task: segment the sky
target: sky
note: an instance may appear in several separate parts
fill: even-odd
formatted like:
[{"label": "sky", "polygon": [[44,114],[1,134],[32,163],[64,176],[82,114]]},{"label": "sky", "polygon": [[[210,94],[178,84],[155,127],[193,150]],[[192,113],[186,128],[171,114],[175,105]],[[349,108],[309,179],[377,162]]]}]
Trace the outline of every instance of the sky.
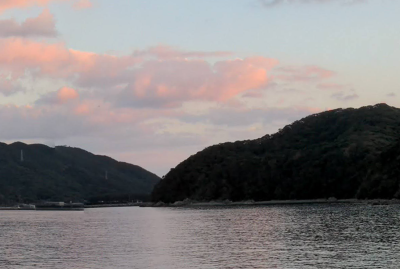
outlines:
[{"label": "sky", "polygon": [[0,141],[7,143],[18,141],[29,143],[42,143],[50,146],[67,145],[135,164],[161,176],[190,156],[213,144],[258,138],[275,132],[286,125],[305,116],[336,108],[358,107],[383,103],[400,108],[400,49],[400,1],[392,0],[124,0],[0,0]]}]

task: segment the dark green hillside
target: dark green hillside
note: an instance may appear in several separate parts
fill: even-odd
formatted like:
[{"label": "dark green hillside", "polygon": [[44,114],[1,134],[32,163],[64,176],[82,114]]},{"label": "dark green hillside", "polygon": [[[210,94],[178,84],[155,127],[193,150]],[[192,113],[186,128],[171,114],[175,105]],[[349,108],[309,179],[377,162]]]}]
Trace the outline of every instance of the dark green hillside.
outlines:
[{"label": "dark green hillside", "polygon": [[157,201],[172,202],[188,198],[196,200],[206,200],[227,199],[234,200],[309,199],[335,197],[339,198],[370,197],[392,198],[398,190],[398,183],[391,181],[390,186],[395,191],[372,193],[368,192],[371,185],[375,186],[379,173],[367,176],[372,164],[381,158],[381,154],[400,138],[400,109],[381,104],[355,109],[338,109],[309,116],[285,127],[276,134],[268,135],[256,140],[221,144],[210,147],[192,156],[170,171],[156,186],[152,194],[152,200]]},{"label": "dark green hillside", "polygon": [[[137,166],[126,163],[118,162],[108,157],[95,155],[80,149],[62,146],[53,148],[42,145],[27,145],[19,142],[9,145],[0,143],[0,203],[15,202],[28,202],[40,200],[61,200],[65,201],[89,199],[94,196],[117,195],[129,194],[142,196],[150,194],[153,187],[159,180],[157,176]],[[23,151],[25,161],[21,162],[21,150]],[[106,180],[106,170],[108,175]]]},{"label": "dark green hillside", "polygon": [[400,197],[400,141],[395,143],[388,149],[383,152],[374,162],[370,163],[366,169],[367,172],[359,189],[357,195],[360,198],[395,198],[399,199]]}]

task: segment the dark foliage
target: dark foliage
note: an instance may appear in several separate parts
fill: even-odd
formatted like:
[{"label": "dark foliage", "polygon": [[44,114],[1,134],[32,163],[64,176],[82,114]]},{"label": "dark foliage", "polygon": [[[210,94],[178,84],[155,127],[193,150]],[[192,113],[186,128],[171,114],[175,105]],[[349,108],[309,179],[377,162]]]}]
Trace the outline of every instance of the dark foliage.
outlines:
[{"label": "dark foliage", "polygon": [[380,198],[393,198],[400,199],[400,141],[393,144],[389,149],[384,151],[374,162],[371,162],[365,170],[367,172],[357,193],[357,197],[362,198],[369,198],[373,199]]},{"label": "dark foliage", "polygon": [[287,199],[310,199],[334,197],[339,198],[391,198],[400,196],[399,185],[400,144],[395,143],[400,137],[400,109],[381,104],[355,109],[338,109],[309,116],[283,128],[276,134],[268,135],[256,140],[221,144],[209,147],[189,158],[170,171],[155,187],[152,194],[152,201],[175,202],[186,198],[205,201],[230,199],[234,201],[251,199],[256,200]]},{"label": "dark foliage", "polygon": [[132,193],[128,194],[110,194],[91,197],[87,202],[87,204],[117,204],[126,203],[145,202],[149,202],[150,195],[148,194],[143,194]]},{"label": "dark foliage", "polygon": [[[33,202],[41,200],[68,201],[79,201],[88,200],[96,196],[119,195],[133,193],[137,195],[149,195],[153,187],[159,180],[157,176],[140,167],[126,163],[118,162],[106,156],[98,156],[77,148],[65,147],[58,147],[52,148],[42,145],[27,145],[19,142],[9,145],[0,143],[0,204],[6,204],[20,202]],[[21,149],[24,154],[24,161],[21,163]],[[106,170],[109,178],[105,179]]]}]

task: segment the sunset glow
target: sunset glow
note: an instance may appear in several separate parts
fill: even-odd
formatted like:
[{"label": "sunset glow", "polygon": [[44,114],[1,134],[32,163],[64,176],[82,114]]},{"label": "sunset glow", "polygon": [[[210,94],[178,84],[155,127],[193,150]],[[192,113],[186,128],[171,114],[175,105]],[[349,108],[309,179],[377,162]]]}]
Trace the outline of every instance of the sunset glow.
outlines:
[{"label": "sunset glow", "polygon": [[398,14],[400,2],[379,0],[364,1],[318,0],[313,1],[291,0],[202,1],[188,0],[167,1],[107,0],[0,0],[0,120],[5,128],[0,128],[0,140],[9,143],[16,141],[35,142],[51,145],[70,145],[139,165],[161,176],[186,158],[208,146],[223,142],[257,138],[277,131],[288,123],[308,115],[340,107],[357,107],[384,102],[399,107],[400,81],[397,73],[400,68],[398,48],[400,44]]}]

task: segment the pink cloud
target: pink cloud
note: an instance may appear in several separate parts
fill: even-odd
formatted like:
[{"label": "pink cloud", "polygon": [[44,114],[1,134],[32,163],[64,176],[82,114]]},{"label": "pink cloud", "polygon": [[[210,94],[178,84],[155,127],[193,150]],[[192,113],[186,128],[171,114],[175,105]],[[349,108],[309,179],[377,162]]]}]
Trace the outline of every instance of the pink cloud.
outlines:
[{"label": "pink cloud", "polygon": [[211,89],[212,92],[220,87],[224,90],[218,99],[225,100],[237,95],[242,92],[252,89],[260,89],[266,87],[269,82],[268,72],[279,63],[277,60],[261,57],[252,57],[242,60],[240,59],[228,61],[223,61],[217,62],[214,66],[215,72],[221,75],[216,80],[216,84],[214,89]]},{"label": "pink cloud", "polygon": [[122,95],[118,96],[120,105],[133,106],[151,106],[172,107],[180,105],[182,102],[190,100],[203,100],[224,102],[248,90],[261,89],[267,86],[269,82],[268,72],[278,63],[276,60],[262,57],[253,57],[251,58],[222,61],[217,62],[213,65],[203,60],[181,60],[177,59],[162,61],[151,61],[147,62],[138,70],[133,75],[133,81],[125,90]]},{"label": "pink cloud", "polygon": [[[335,75],[333,71],[315,66],[289,66],[277,67],[278,60],[262,57],[251,57],[243,59],[221,60],[213,63],[202,58],[211,55],[225,55],[217,52],[211,52],[205,53],[167,49],[145,50],[153,56],[149,58],[144,54],[133,53],[129,55],[118,56],[79,51],[66,48],[64,43],[51,43],[41,42],[20,38],[0,39],[0,74],[4,74],[3,87],[0,83],[0,91],[8,95],[22,89],[14,85],[28,74],[35,79],[47,78],[65,81],[73,88],[79,88],[82,94],[92,92],[96,97],[116,107],[153,108],[176,108],[189,101],[207,101],[224,103],[231,102],[238,96],[254,91],[265,89],[270,86],[272,81],[281,81],[293,83],[304,82],[317,82],[321,86],[330,86],[320,81],[330,78]],[[54,93],[40,97],[38,104],[61,102]],[[77,113],[87,113],[92,107],[87,105],[80,108],[74,108]],[[67,97],[68,102],[76,99]]]},{"label": "pink cloud", "polygon": [[82,9],[86,9],[91,8],[93,7],[93,3],[89,0],[80,0],[76,2],[75,2],[73,6],[74,8],[79,10]]},{"label": "pink cloud", "polygon": [[74,112],[75,114],[80,115],[84,115],[89,114],[91,110],[88,104],[80,104],[79,106],[75,107]]},{"label": "pink cloud", "polygon": [[62,87],[57,91],[51,92],[44,95],[36,101],[37,106],[38,105],[64,105],[70,102],[71,101],[78,100],[80,96],[79,95],[78,91],[72,88],[68,87]]},{"label": "pink cloud", "polygon": [[[114,132],[118,135],[118,130],[122,130],[126,127],[133,127],[150,118],[160,117],[162,114],[169,115],[168,111],[162,112],[154,110],[138,109],[114,108],[109,104],[101,100],[101,98],[89,98],[81,97],[75,89],[64,87],[59,90],[48,94],[44,96],[32,106],[0,105],[0,122],[10,127],[6,130],[0,130],[0,138],[8,137],[12,137],[16,138],[20,137],[28,139],[30,138],[67,137],[83,134],[87,135],[93,132],[107,131]],[[32,128],[32,132],[27,131]]]},{"label": "pink cloud", "polygon": [[46,76],[53,78],[60,78],[76,80],[83,84],[98,81],[102,82],[113,79],[123,73],[127,68],[131,67],[140,62],[141,60],[130,55],[121,57],[109,55],[78,51],[66,48],[64,44],[60,43],[51,44],[18,38],[0,39],[0,70],[6,71],[11,73],[14,80],[20,78],[28,71],[32,74]]},{"label": "pink cloud", "polygon": [[62,87],[57,93],[57,98],[62,102],[67,102],[67,101],[79,98],[79,96],[78,92],[74,89],[66,87]]},{"label": "pink cloud", "polygon": [[31,7],[36,5],[40,6],[44,6],[51,2],[58,1],[60,0],[0,0],[0,12],[2,12],[9,9],[20,8],[24,8]]},{"label": "pink cloud", "polygon": [[[224,56],[228,53],[220,52],[194,52],[173,50],[166,46],[150,49],[143,53],[135,53],[128,55],[118,56],[79,51],[66,48],[64,43],[49,43],[20,38],[0,39],[0,73],[10,74],[11,81],[14,82],[28,74],[36,78],[44,77],[67,80],[70,84],[82,87],[109,89],[117,89],[129,84],[134,96],[147,99],[153,96],[160,99],[176,99],[177,103],[189,97],[213,100],[226,100],[246,90],[265,86],[268,80],[267,72],[276,64],[275,60],[258,57],[241,60],[221,61],[213,65],[201,58],[208,57]],[[154,59],[146,59],[146,55],[153,55]]]},{"label": "pink cloud", "polygon": [[[135,53],[119,56],[79,51],[66,48],[64,43],[51,43],[41,42],[20,38],[0,39],[0,74],[4,74],[0,81],[0,92],[11,94],[24,89],[17,85],[24,77],[29,76],[36,80],[48,78],[65,82],[73,88],[80,89],[81,96],[84,100],[88,94],[115,107],[150,108],[176,108],[189,101],[200,101],[226,103],[234,101],[237,96],[259,90],[263,90],[280,81],[292,83],[305,82],[320,83],[317,85],[328,87],[323,81],[335,75],[333,71],[315,66],[289,66],[277,67],[278,60],[262,57],[251,57],[243,59],[223,60],[212,62],[203,58],[212,55],[225,55],[218,52],[209,52],[205,53],[168,49],[144,50],[154,56],[147,58],[147,54]],[[37,99],[37,104],[61,103],[54,92]],[[86,105],[79,108],[74,108],[78,114],[86,113],[91,110],[92,106]]]},{"label": "pink cloud", "polygon": [[3,37],[17,36],[26,37],[30,36],[49,37],[53,37],[57,36],[57,32],[55,28],[55,20],[52,14],[50,14],[49,10],[45,9],[38,17],[34,18],[29,18],[25,21],[20,24],[13,19],[7,20],[0,20],[0,36]]},{"label": "pink cloud", "polygon": [[323,111],[324,110],[318,107],[299,107],[296,109],[301,110],[308,113],[314,114],[319,113]]},{"label": "pink cloud", "polygon": [[35,6],[47,6],[49,3],[54,2],[72,2],[74,8],[79,9],[89,8],[93,6],[90,0],[0,0],[0,13],[10,9],[16,9],[27,8]]}]

